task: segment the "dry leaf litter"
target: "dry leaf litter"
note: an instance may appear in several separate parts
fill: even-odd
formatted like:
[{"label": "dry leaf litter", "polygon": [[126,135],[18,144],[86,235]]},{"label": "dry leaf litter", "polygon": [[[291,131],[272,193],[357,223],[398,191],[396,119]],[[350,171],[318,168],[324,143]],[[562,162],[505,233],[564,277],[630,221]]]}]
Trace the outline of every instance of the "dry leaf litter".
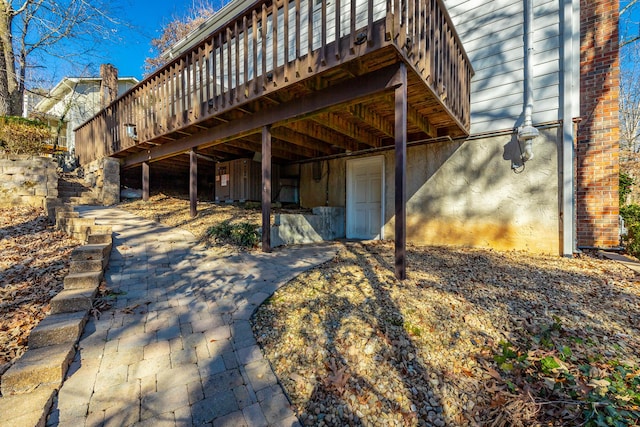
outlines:
[{"label": "dry leaf litter", "polygon": [[[550,391],[548,399],[539,399],[538,384],[524,381],[526,373],[499,361],[505,346],[527,356],[532,368],[543,358],[558,351],[535,342],[531,337],[543,336],[549,325],[561,325],[561,331],[549,339],[574,338],[572,358],[582,352],[623,360],[638,367],[640,350],[640,288],[632,272],[619,264],[586,256],[576,260],[517,252],[408,246],[408,280],[400,282],[393,277],[393,244],[388,242],[346,243],[335,260],[302,275],[274,294],[254,315],[254,332],[304,425],[332,426],[353,425],[381,426],[402,425],[457,426],[578,425],[581,416],[573,402],[556,402]],[[563,378],[549,373],[553,390]]]},{"label": "dry leaf litter", "polygon": [[62,290],[64,277],[68,274],[70,252],[81,243],[54,229],[48,221],[45,210],[26,207],[4,208],[0,217],[0,376],[9,367],[11,363],[26,351],[29,333],[45,316],[49,310],[49,301]]}]

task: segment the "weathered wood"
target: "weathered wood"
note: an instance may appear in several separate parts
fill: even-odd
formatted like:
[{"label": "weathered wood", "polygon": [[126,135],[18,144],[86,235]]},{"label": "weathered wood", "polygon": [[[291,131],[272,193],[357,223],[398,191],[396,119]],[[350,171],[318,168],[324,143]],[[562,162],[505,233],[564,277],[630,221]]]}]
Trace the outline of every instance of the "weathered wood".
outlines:
[{"label": "weathered wood", "polygon": [[189,184],[190,206],[190,215],[193,219],[193,217],[197,216],[197,191],[198,171],[197,173],[198,165],[198,161],[197,150],[195,147],[190,149],[190,163]]},{"label": "weathered wood", "polygon": [[[414,115],[409,111],[409,122],[431,136],[440,130],[450,130],[458,135],[468,132],[470,106],[469,85],[473,70],[441,0],[385,0],[386,15],[374,21],[374,0],[350,1],[350,7],[342,10],[345,1],[335,0],[335,16],[328,17],[328,2],[285,0],[271,1],[261,0],[252,4],[242,13],[219,27],[198,44],[161,68],[78,129],[76,151],[82,164],[104,155],[127,156],[126,151],[147,142],[162,143],[162,139],[196,126],[211,127],[219,115],[234,114],[234,109],[256,101],[265,94],[279,99],[278,89],[313,78],[315,73],[323,72],[322,81],[330,85],[344,78],[336,67],[349,70],[356,64],[389,64],[388,48],[396,48],[393,60],[406,62],[424,81],[423,98],[435,105],[418,108],[428,120],[413,119]],[[135,141],[125,136],[124,122],[137,125],[139,139]],[[356,28],[357,13],[366,16],[366,28]],[[335,21],[335,38],[328,39],[329,20]],[[269,54],[273,58],[267,63],[267,40],[273,41]],[[290,13],[295,13],[295,24],[289,22]],[[302,30],[307,30],[307,40],[301,40]],[[284,54],[284,61],[279,60],[279,54]],[[289,50],[296,54],[290,59]],[[445,124],[448,115],[452,120]],[[308,10],[301,14],[302,7]]]},{"label": "weathered wood", "polygon": [[143,162],[142,165],[142,197],[143,201],[148,201],[149,199],[150,188],[149,175],[149,163],[147,162]]},{"label": "weathered wood", "polygon": [[269,125],[265,125],[262,129],[262,214],[262,234],[261,238],[262,242],[262,252],[271,252],[270,225],[271,201],[271,171],[271,133]]},{"label": "weathered wood", "polygon": [[400,68],[400,72],[403,83],[395,89],[395,277],[400,280],[406,279],[406,153],[407,131],[407,72],[406,67],[403,63]]},{"label": "weathered wood", "polygon": [[159,160],[188,150],[193,147],[202,147],[213,146],[223,142],[225,138],[244,133],[254,133],[255,130],[267,125],[299,121],[313,115],[322,113],[324,110],[343,103],[356,102],[360,99],[373,96],[395,88],[399,83],[398,76],[399,64],[395,64],[358,78],[358,84],[354,85],[350,80],[311,94],[302,99],[288,102],[255,113],[251,116],[221,124],[209,130],[205,130],[172,143],[168,143],[154,147],[144,152],[135,153],[124,159],[123,166],[129,167],[145,161]]}]

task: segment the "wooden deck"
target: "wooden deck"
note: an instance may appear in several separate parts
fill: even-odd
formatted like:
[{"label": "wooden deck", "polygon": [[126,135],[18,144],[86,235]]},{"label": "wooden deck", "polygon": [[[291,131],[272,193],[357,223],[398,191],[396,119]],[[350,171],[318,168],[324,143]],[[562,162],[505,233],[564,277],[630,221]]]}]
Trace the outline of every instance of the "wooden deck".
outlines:
[{"label": "wooden deck", "polygon": [[[248,156],[261,151],[263,126],[270,126],[273,161],[283,163],[395,144],[397,73],[401,63],[407,67],[407,99],[406,124],[408,141],[447,135],[453,137],[465,135],[469,128],[470,82],[473,70],[441,0],[334,0],[330,2],[310,0],[258,1],[196,46],[157,71],[76,130],[76,152],[82,165],[106,155],[121,158],[123,167],[128,168],[147,162],[159,162],[166,167],[188,167],[190,157],[183,155],[195,148],[200,156],[223,160]],[[137,139],[126,135],[125,125],[135,124]]]}]

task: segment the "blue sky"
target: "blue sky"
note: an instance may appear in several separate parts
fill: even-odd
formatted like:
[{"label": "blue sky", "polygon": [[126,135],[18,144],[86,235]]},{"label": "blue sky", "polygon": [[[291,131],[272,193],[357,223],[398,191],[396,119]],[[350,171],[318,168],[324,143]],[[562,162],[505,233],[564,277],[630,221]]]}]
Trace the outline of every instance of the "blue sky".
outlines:
[{"label": "blue sky", "polygon": [[[150,55],[150,40],[159,35],[163,25],[171,20],[175,16],[182,16],[195,3],[201,0],[178,0],[174,1],[158,0],[115,0],[111,3],[120,10],[116,18],[125,21],[130,25],[120,25],[114,41],[106,41],[100,47],[102,53],[89,68],[89,74],[97,75],[100,63],[111,63],[118,68],[120,76],[132,76],[142,79],[144,71],[144,59]],[[640,4],[637,4],[633,11],[623,16],[624,21],[621,27],[622,39],[640,34]],[[54,78],[58,79],[64,76],[59,73],[70,74],[78,74],[78,70],[84,69],[76,66],[76,71],[59,69]],[[218,9],[231,0],[208,0]],[[621,8],[625,6],[630,0],[621,0]]]},{"label": "blue sky", "polygon": [[[144,69],[144,60],[150,53],[150,40],[159,35],[163,24],[167,23],[174,16],[182,16],[192,4],[192,0],[165,1],[161,0],[121,0],[124,16],[116,17],[128,21],[131,27],[121,26],[116,41],[107,43],[104,47],[104,57],[100,59],[104,62],[112,63],[119,71],[119,76],[134,76],[141,80]],[[213,1],[214,5],[220,1]]]}]

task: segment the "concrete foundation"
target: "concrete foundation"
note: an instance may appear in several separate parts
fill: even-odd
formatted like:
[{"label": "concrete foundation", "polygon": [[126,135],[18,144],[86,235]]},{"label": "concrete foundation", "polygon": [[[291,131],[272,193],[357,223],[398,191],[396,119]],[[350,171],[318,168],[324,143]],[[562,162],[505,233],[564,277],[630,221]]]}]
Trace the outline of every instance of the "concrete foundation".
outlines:
[{"label": "concrete foundation", "polygon": [[[559,167],[561,137],[560,128],[542,129],[534,144],[534,158],[521,167],[519,146],[513,134],[466,140],[449,141],[410,147],[407,156],[407,237],[409,242],[419,244],[452,245],[506,249],[517,249],[540,253],[560,254],[561,218],[560,214]],[[329,202],[330,206],[346,207],[347,163],[351,157],[321,162],[321,173],[313,177],[313,163],[300,165],[300,198],[302,208]],[[384,151],[385,174],[384,239],[394,238],[394,151]]]},{"label": "concrete foundation", "polygon": [[317,207],[313,209],[311,214],[279,214],[275,215],[274,224],[271,229],[271,242],[273,247],[292,244],[310,243],[333,240],[345,237],[345,211],[343,207]]}]

